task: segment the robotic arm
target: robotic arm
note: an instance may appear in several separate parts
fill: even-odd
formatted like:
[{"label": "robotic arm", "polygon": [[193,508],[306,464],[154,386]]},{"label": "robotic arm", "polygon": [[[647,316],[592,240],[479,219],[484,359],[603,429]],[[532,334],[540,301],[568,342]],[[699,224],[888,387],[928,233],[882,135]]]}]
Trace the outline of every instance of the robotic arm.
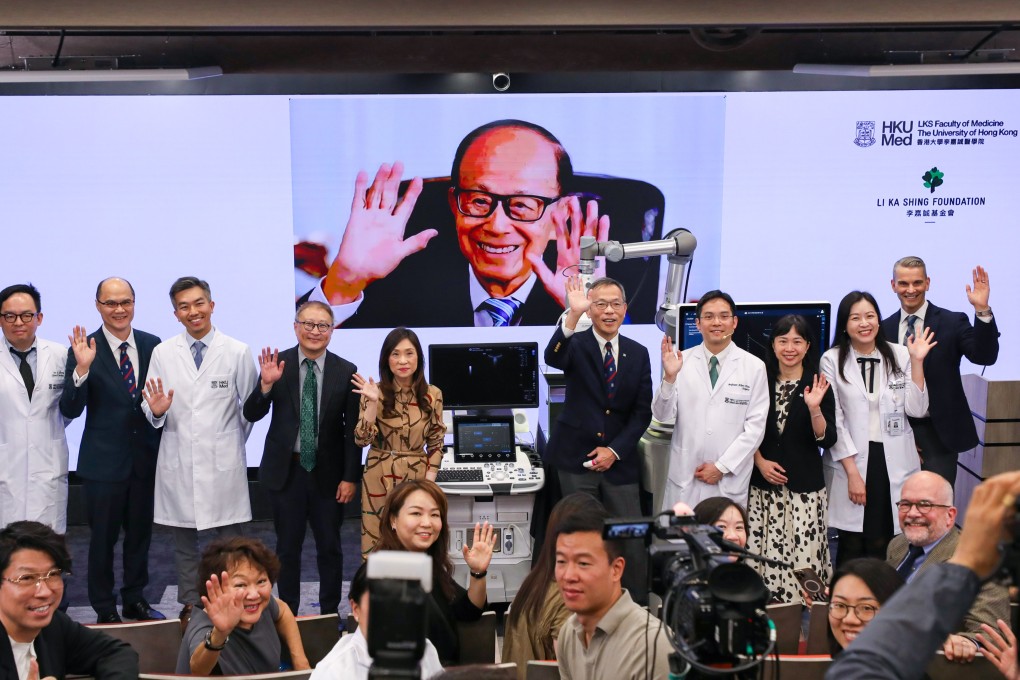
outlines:
[{"label": "robotic arm", "polygon": [[669,262],[664,288],[665,296],[655,316],[656,326],[675,339],[679,322],[678,307],[683,302],[682,291],[685,271],[697,246],[697,240],[690,231],[681,228],[671,231],[664,239],[652,241],[622,244],[617,241],[598,242],[593,236],[582,236],[580,240],[581,249],[579,271],[581,279],[587,289],[592,282],[595,266],[595,257],[604,256],[608,261],[615,262],[632,258],[666,255]]}]

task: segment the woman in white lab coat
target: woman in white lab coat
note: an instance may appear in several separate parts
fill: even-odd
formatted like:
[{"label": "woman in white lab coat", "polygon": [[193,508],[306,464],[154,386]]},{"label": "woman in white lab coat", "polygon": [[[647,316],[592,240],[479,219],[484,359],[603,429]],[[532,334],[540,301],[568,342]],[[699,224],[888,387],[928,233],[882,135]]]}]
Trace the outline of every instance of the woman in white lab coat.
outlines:
[{"label": "woman in white lab coat", "polygon": [[829,524],[838,530],[837,566],[855,557],[874,557],[885,559],[887,543],[899,531],[893,501],[898,500],[902,483],[921,467],[907,416],[920,417],[928,410],[928,400],[923,371],[923,359],[936,341],[928,328],[921,337],[911,337],[907,347],[887,343],[881,328],[878,304],[869,292],[853,291],[843,298],[837,312],[833,345],[822,357],[820,369],[835,390],[837,441],[824,455],[824,470],[829,500]]}]

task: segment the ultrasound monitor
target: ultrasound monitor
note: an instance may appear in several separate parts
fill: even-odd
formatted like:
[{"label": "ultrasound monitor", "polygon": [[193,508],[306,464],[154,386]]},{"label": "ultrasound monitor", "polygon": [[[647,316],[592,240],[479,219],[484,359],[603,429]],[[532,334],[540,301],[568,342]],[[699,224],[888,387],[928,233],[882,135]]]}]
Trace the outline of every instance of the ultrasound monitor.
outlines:
[{"label": "ultrasound monitor", "polygon": [[538,345],[535,341],[479,344],[433,344],[429,346],[429,382],[439,387],[443,395],[444,409],[481,410],[539,407],[539,368]]},{"label": "ultrasound monitor", "polygon": [[[805,317],[814,335],[814,347],[819,357],[829,346],[831,306],[830,302],[774,302],[772,303],[737,303],[737,311],[738,323],[732,339],[733,343],[764,361],[771,350],[771,328],[776,321],[787,314],[798,314]],[[680,334],[681,349],[692,348],[702,342],[702,337],[696,326],[696,305],[692,303],[684,303],[680,308],[682,323]]]},{"label": "ultrasound monitor", "polygon": [[511,462],[516,460],[514,424],[512,416],[475,416],[455,416],[453,420],[454,440],[454,455],[456,463]]}]

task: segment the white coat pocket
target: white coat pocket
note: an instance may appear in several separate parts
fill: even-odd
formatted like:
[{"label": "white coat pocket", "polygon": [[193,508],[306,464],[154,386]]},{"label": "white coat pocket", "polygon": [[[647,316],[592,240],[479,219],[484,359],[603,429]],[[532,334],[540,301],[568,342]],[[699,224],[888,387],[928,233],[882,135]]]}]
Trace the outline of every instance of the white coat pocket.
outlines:
[{"label": "white coat pocket", "polygon": [[216,470],[224,472],[237,469],[245,464],[242,434],[240,429],[227,430],[216,434],[214,448],[214,455]]}]

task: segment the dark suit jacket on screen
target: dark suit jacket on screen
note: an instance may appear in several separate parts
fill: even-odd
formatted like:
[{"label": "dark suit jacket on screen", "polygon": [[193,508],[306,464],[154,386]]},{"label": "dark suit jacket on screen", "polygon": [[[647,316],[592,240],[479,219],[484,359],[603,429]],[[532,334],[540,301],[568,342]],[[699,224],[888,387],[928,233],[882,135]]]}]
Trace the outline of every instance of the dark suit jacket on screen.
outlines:
[{"label": "dark suit jacket on screen", "polygon": [[[961,381],[960,368],[961,357],[965,357],[974,364],[991,365],[996,361],[999,347],[997,327],[994,318],[988,323],[978,320],[972,325],[965,314],[942,309],[929,302],[923,325],[931,329],[937,342],[924,360],[925,381],[929,394],[929,411],[933,425],[942,443],[951,451],[962,452],[974,448],[978,442],[977,433]],[[883,330],[890,342],[897,342],[902,309],[882,321]]]},{"label": "dark suit jacket on screen", "polygon": [[[129,644],[74,622],[64,612],[56,611],[49,625],[41,630],[34,643],[38,659],[40,677],[52,676],[63,679],[68,673],[93,677],[105,680],[136,680],[139,674],[138,655]],[[18,680],[18,674],[8,636],[0,624],[0,680]]]},{"label": "dark suit jacket on screen", "polygon": [[161,432],[148,423],[141,409],[142,393],[153,349],[161,342],[157,336],[133,329],[140,364],[135,367],[137,391],[133,398],[126,389],[118,363],[104,333],[100,329],[87,336],[96,342],[96,356],[90,367],[88,379],[79,387],[74,387],[74,371],[77,365],[72,349],[68,351],[64,388],[59,404],[60,411],[66,418],[77,418],[87,408],[85,425],[80,445],[77,475],[89,480],[111,482],[127,480],[133,469],[137,477],[154,476]]},{"label": "dark suit jacket on screen", "polygon": [[611,447],[621,458],[604,474],[611,484],[629,484],[638,482],[640,471],[637,443],[650,422],[652,392],[649,355],[644,346],[621,335],[619,339],[619,366],[616,392],[612,400],[608,398],[603,372],[603,359],[598,340],[591,329],[575,333],[569,338],[565,337],[559,324],[545,351],[546,364],[565,371],[566,391],[563,409],[556,421],[546,451],[546,461],[555,467],[575,474],[584,473],[582,465],[591,451],[599,446]]},{"label": "dark suit jacket on screen", "polygon": [[[357,421],[359,405],[358,395],[352,393],[351,379],[356,369],[356,365],[327,350],[318,415],[319,425],[316,464],[313,474],[318,490],[324,495],[334,496],[340,481],[357,482],[361,475],[361,448],[354,444],[353,433]],[[273,413],[259,470],[259,481],[270,490],[280,491],[287,482],[300,426],[300,409],[301,389],[298,350],[296,346],[280,352],[279,359],[284,362],[283,376],[272,387],[268,395],[263,395],[259,383],[245,402],[243,412],[245,419],[254,422],[264,417],[272,405]]]}]

